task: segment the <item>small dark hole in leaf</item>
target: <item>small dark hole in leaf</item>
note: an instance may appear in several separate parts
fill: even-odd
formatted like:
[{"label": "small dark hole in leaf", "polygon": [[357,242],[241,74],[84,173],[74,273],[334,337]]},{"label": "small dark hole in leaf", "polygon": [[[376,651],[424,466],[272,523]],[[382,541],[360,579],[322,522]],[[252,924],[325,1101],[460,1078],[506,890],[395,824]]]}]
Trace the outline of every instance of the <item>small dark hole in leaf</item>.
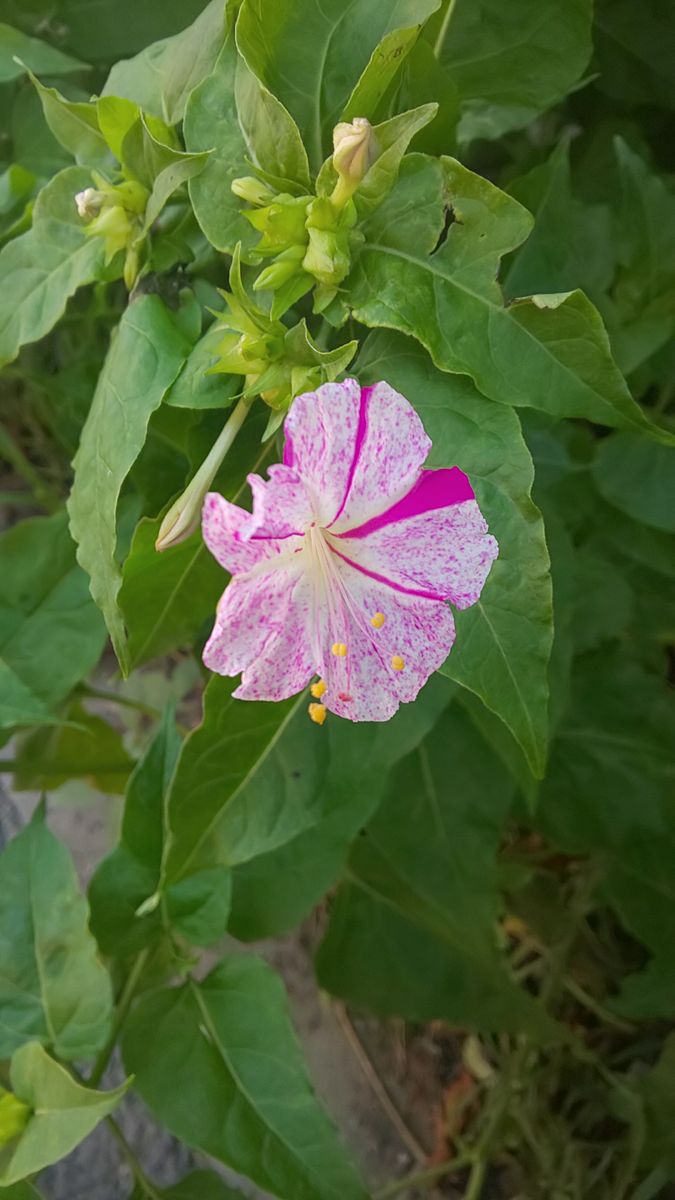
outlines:
[{"label": "small dark hole in leaf", "polygon": [[291,777],[296,780],[301,778],[301,771],[297,769],[296,769],[291,772]]},{"label": "small dark hole in leaf", "polygon": [[432,254],[437,253],[447,239],[448,233],[451,226],[457,220],[453,207],[448,205],[445,210],[444,225]]}]

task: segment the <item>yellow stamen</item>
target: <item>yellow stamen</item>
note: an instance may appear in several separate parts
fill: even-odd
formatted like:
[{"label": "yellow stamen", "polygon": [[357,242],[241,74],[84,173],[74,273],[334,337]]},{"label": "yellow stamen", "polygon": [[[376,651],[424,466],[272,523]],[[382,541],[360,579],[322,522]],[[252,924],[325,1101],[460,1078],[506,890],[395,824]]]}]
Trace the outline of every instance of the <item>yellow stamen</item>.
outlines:
[{"label": "yellow stamen", "polygon": [[321,725],[325,722],[327,714],[326,706],[320,703],[310,703],[308,707],[308,713],[311,720],[315,723]]},{"label": "yellow stamen", "polygon": [[381,628],[385,622],[385,615],[380,612],[376,612],[370,621],[371,625],[375,628]]},{"label": "yellow stamen", "polygon": [[310,690],[313,697],[318,700],[322,697],[326,690],[326,683],[321,679],[311,685]]},{"label": "yellow stamen", "polygon": [[337,643],[337,642],[332,645],[331,650],[333,655],[337,657],[345,657],[347,654],[347,645],[343,643]]},{"label": "yellow stamen", "polygon": [[405,665],[403,658],[395,654],[391,659],[391,665],[394,670],[399,671],[403,670]]}]

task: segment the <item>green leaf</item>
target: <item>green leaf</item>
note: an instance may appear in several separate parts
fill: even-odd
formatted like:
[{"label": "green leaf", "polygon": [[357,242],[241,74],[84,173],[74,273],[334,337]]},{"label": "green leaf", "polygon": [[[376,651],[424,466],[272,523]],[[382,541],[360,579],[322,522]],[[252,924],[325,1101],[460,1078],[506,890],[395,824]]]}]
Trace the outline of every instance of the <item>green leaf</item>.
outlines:
[{"label": "green leaf", "polygon": [[412,341],[392,333],[378,332],[367,338],[357,365],[360,380],[370,382],[385,378],[415,406],[433,443],[430,467],[460,466],[469,476],[490,529],[498,540],[500,551],[478,604],[456,615],[457,641],[442,671],[472,691],[507,725],[521,746],[535,775],[541,775],[546,758],[548,685],[547,671],[552,641],[552,605],[548,555],[541,516],[530,497],[534,471],[516,414],[482,396],[467,379],[438,373],[426,354]]},{"label": "green leaf", "polygon": [[41,40],[31,37],[7,24],[0,22],[0,85],[19,77],[27,71],[43,73],[50,76],[64,75],[88,69],[88,65]]},{"label": "green leaf", "polygon": [[[204,694],[204,716],[202,724],[187,738],[174,776],[168,802],[169,847],[163,871],[163,886],[170,885],[207,866],[234,865],[276,848],[314,823],[318,812],[318,796],[327,757],[327,745],[320,728],[312,726],[307,717],[305,695],[278,703],[245,703],[231,698],[237,681],[213,675]],[[302,755],[303,770],[296,770],[296,760]]]},{"label": "green leaf", "polygon": [[174,152],[175,158],[157,174],[152,185],[152,189],[148,200],[143,227],[143,232],[147,232],[159,216],[169,199],[180,186],[196,176],[204,169],[209,157],[208,153],[194,154]]},{"label": "green leaf", "polygon": [[317,965],[320,983],[331,992],[383,1016],[398,1015],[417,1022],[440,1018],[475,1029],[508,1031],[526,1029],[536,1037],[555,1028],[542,1009],[513,983],[497,947],[495,931],[499,908],[495,855],[513,789],[509,776],[458,707],[452,706],[417,750],[397,769],[395,784],[352,851],[346,877],[333,908],[327,936],[319,951]]},{"label": "green leaf", "polygon": [[105,636],[100,617],[88,594],[86,578],[75,561],[75,549],[68,532],[64,513],[49,517],[31,518],[16,525],[0,537],[0,554],[4,568],[0,576],[0,669],[2,681],[0,711],[0,727],[33,723],[49,717],[49,713],[96,664],[103,648]]},{"label": "green leaf", "polygon": [[[328,765],[321,785],[316,824],[277,849],[237,866],[233,874],[233,897],[230,930],[238,939],[253,940],[280,935],[299,923],[334,884],[346,860],[349,845],[375,811],[399,760],[418,745],[447,705],[454,688],[448,680],[436,674],[427,684],[413,704],[402,706],[391,720],[385,724],[353,723],[329,719],[324,731],[328,744]],[[298,769],[303,769],[303,759],[298,757]]]},{"label": "green leaf", "polygon": [[638,20],[631,0],[595,0],[595,54],[600,74],[599,85],[608,95],[623,102],[627,101],[632,104],[656,104],[675,110],[675,80],[673,76],[670,48],[675,34],[675,14],[671,6],[658,0],[646,0],[641,6]]},{"label": "green leaf", "polygon": [[100,717],[89,713],[78,703],[72,705],[67,714],[70,724],[37,731],[21,742],[16,756],[17,768],[14,778],[15,790],[50,791],[59,787],[74,776],[94,786],[98,791],[109,794],[121,794],[134,763],[125,750],[120,733]]},{"label": "green leaf", "polygon": [[558,0],[542,0],[534,6],[527,0],[513,0],[506,6],[498,0],[457,0],[454,5],[446,0],[443,21],[435,20],[434,53],[459,89],[463,108],[459,131],[461,140],[498,137],[509,130],[521,128],[561,99],[570,91],[585,69],[591,54],[592,0],[570,0],[562,8]]},{"label": "green leaf", "polygon": [[[438,0],[399,0],[393,5],[383,5],[376,0],[364,0],[346,13],[343,0],[329,0],[321,4],[316,0],[244,0],[237,24],[237,37],[240,50],[252,71],[281,102],[296,121],[308,150],[311,166],[317,171],[330,149],[332,129],[340,121],[344,107],[350,105],[353,89],[358,85],[383,39],[396,32],[402,35],[401,50],[414,35],[414,31],[438,6]],[[380,85],[373,78],[381,73],[375,59],[370,67],[371,81],[362,83],[363,95],[373,100]],[[395,53],[397,44],[389,40],[384,50],[383,71],[388,72],[387,54]]]},{"label": "green leaf", "polygon": [[[585,204],[574,197],[571,181],[569,140],[562,140],[554,149],[547,161],[509,184],[507,192],[535,215],[535,226],[529,238],[511,257],[502,283],[508,298],[546,292],[565,292],[582,287],[597,304],[612,282],[616,263],[616,250],[611,227],[609,208],[603,205]],[[567,236],[560,236],[563,228]]]},{"label": "green leaf", "polygon": [[229,406],[243,387],[243,380],[236,375],[208,374],[209,369],[217,364],[219,357],[218,349],[223,340],[223,327],[218,325],[212,325],[195,344],[180,373],[166,396],[165,403],[179,408],[200,409],[223,409]]},{"label": "green leaf", "polygon": [[180,751],[181,740],[175,728],[172,710],[167,709],[156,735],[129,782],[119,845],[98,867],[92,879],[89,892],[92,929],[103,952],[122,957],[134,954],[158,939],[170,927],[196,944],[207,945],[222,935],[227,925],[231,887],[230,874],[221,868],[204,871],[168,890],[161,905],[147,902],[155,896],[158,887],[168,828],[167,800],[171,780]]},{"label": "green leaf", "polygon": [[[158,1119],[190,1146],[217,1158],[276,1196],[298,1200],[365,1200],[366,1194],[331,1125],[317,1104],[305,1073],[299,1047],[289,1019],[282,981],[259,959],[247,956],[225,958],[203,982],[190,981],[181,988],[166,989],[142,998],[132,1013],[122,1042],[126,1067],[135,1073],[137,1089]],[[160,1056],[153,1051],[158,1042],[164,1048]]]},{"label": "green leaf", "polygon": [[162,119],[171,126],[179,123],[183,118],[188,97],[194,88],[211,72],[223,43],[225,30],[224,17],[225,9],[224,0],[212,0],[191,24],[180,33],[153,43],[132,58],[115,63],[111,69],[103,89],[103,96],[123,97],[132,100],[143,110]]},{"label": "green leaf", "polygon": [[96,103],[96,113],[100,131],[106,143],[118,162],[122,162],[122,151],[124,139],[132,127],[140,118],[140,112],[137,105],[125,98],[113,96],[104,96],[99,98]]},{"label": "green leaf", "polygon": [[[163,1200],[245,1200],[243,1193],[230,1187],[217,1175],[212,1171],[200,1170],[192,1173],[178,1183],[167,1189],[157,1190],[153,1188],[153,1200],[155,1195]],[[132,1200],[145,1200],[146,1193],[139,1184],[140,1191],[134,1193]]]},{"label": "green leaf", "polygon": [[7,1188],[0,1188],[0,1197],[3,1200],[41,1200],[41,1194],[30,1184],[26,1182],[19,1182]]},{"label": "green leaf", "polygon": [[86,236],[85,229],[77,214],[74,201],[75,194],[92,183],[89,172],[81,168],[70,167],[61,172],[40,192],[35,203],[32,229],[10,242],[0,253],[0,270],[4,284],[0,298],[0,365],[11,362],[24,344],[36,341],[49,332],[63,314],[68,300],[78,288],[101,276],[103,269],[103,245],[100,239]]},{"label": "green leaf", "polygon": [[652,527],[670,533],[675,532],[675,449],[626,433],[616,433],[600,442],[592,468],[594,481],[601,495],[611,504],[634,519]]},{"label": "green leaf", "polygon": [[240,125],[235,98],[235,75],[238,54],[231,34],[224,46],[212,71],[192,93],[185,108],[184,135],[187,150],[194,152],[213,150],[205,168],[190,184],[190,196],[196,218],[206,237],[217,250],[232,254],[238,242],[242,243],[242,253],[255,244],[258,236],[243,214],[241,203],[231,190],[231,183],[236,178],[250,173],[247,144]]},{"label": "green leaf", "polygon": [[33,1113],[18,1141],[0,1150],[0,1184],[6,1186],[32,1175],[69,1154],[117,1105],[129,1086],[129,1080],[111,1092],[98,1092],[78,1084],[64,1068],[49,1057],[40,1044],[31,1041],[16,1051],[12,1059],[10,1077],[14,1093],[32,1108]]},{"label": "green leaf", "polygon": [[244,56],[237,61],[235,77],[235,95],[240,124],[252,158],[267,174],[292,183],[303,191],[309,192],[311,186],[307,154],[298,129],[291,116],[281,103],[256,76],[246,60],[246,54],[242,52]]},{"label": "green leaf", "polygon": [[94,167],[109,165],[109,152],[99,126],[96,103],[68,101],[56,88],[45,87],[34,75],[30,76],[40,98],[46,122],[57,141],[80,163]]},{"label": "green leaf", "polygon": [[40,812],[28,826],[8,844],[0,857],[0,938],[2,969],[0,980],[0,1058],[6,1058],[27,1041],[36,1040],[51,1047],[62,1058],[69,1060],[92,1057],[106,1039],[113,1006],[109,976],[96,956],[96,945],[87,927],[88,907],[79,893],[74,869],[68,852],[47,829]]},{"label": "green leaf", "polygon": [[177,375],[190,348],[157,295],[142,295],[126,309],[115,334],[101,373],[74,463],[74,483],[68,503],[71,531],[78,546],[77,559],[90,576],[90,591],[104,616],[122,671],[127,672],[129,660],[123,621],[117,600],[122,578],[116,559],[117,532],[116,517],[121,488],[144,444],[149,420]]},{"label": "green leaf", "polygon": [[[653,428],[630,394],[610,355],[607,336],[597,311],[581,292],[532,297],[505,307],[495,277],[501,255],[515,248],[527,235],[532,220],[521,206],[486,180],[466,170],[453,159],[443,159],[441,164],[417,154],[405,158],[397,184],[364,228],[366,243],[347,283],[350,303],[357,319],[370,326],[386,325],[412,334],[427,347],[437,365],[447,371],[470,374],[483,394],[507,404],[532,406],[557,416],[578,416],[604,423],[641,429]],[[454,217],[445,241],[435,250],[443,225],[445,186]],[[652,430],[668,442],[668,433]]]}]

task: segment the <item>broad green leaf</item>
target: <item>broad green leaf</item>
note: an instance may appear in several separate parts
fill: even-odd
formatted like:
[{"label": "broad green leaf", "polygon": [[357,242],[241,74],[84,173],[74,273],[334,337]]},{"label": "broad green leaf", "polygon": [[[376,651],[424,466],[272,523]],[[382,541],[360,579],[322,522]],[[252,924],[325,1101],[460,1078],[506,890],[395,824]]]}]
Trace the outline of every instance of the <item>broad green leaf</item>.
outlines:
[{"label": "broad green leaf", "polygon": [[191,92],[212,70],[224,39],[225,0],[212,0],[189,26],[180,33],[152,43],[132,58],[114,63],[101,94],[130,99],[146,112],[161,118],[169,125],[175,125],[183,119],[186,102]]},{"label": "broad green leaf", "polygon": [[0,22],[0,84],[5,83],[22,75],[26,70],[52,76],[71,74],[89,68],[86,64],[41,40],[31,37],[7,24]]},{"label": "broad green leaf", "polygon": [[11,1143],[0,1151],[0,1184],[6,1186],[32,1175],[69,1154],[117,1105],[129,1086],[129,1080],[111,1092],[94,1091],[76,1082],[65,1068],[50,1058],[39,1043],[30,1042],[16,1051],[11,1061],[10,1076],[12,1089],[33,1111],[28,1123],[17,1142]]},{"label": "broad green leaf", "polygon": [[96,103],[68,101],[57,89],[45,87],[38,79],[31,75],[32,80],[37,90],[41,101],[46,122],[57,141],[80,163],[95,167],[104,166],[109,163],[109,150],[99,128]]},{"label": "broad green leaf", "polygon": [[[276,703],[251,703],[231,698],[237,681],[213,675],[204,694],[204,716],[202,724],[186,739],[173,779],[168,801],[169,844],[162,877],[163,889],[205,867],[232,866],[274,849],[316,822],[328,750],[322,729],[308,721],[306,695]],[[302,771],[295,768],[299,756],[303,761]]]},{"label": "broad green leaf", "polygon": [[152,901],[158,887],[167,831],[167,797],[181,744],[171,712],[168,708],[156,735],[129,782],[119,844],[99,866],[93,877],[89,891],[92,929],[103,952],[121,957],[135,954],[171,928],[193,942],[205,946],[225,933],[229,909],[231,882],[228,872],[221,867],[194,874],[186,881],[168,889],[161,905]]},{"label": "broad green leaf", "polygon": [[509,184],[507,192],[535,215],[535,226],[529,238],[510,258],[502,282],[508,298],[546,292],[564,292],[582,287],[596,303],[601,299],[612,281],[616,263],[616,249],[611,227],[609,207],[583,203],[574,197],[571,180],[569,140],[561,140],[547,161]]},{"label": "broad green leaf", "polygon": [[616,137],[614,147],[619,169],[620,202],[615,207],[616,216],[614,233],[620,269],[612,296],[611,318],[613,338],[619,360],[626,371],[632,371],[670,340],[675,329],[675,197],[664,179],[660,178],[622,139]]},{"label": "broad green leaf", "polygon": [[[647,429],[652,427],[630,394],[610,354],[607,336],[597,311],[581,292],[536,296],[505,307],[495,277],[501,256],[524,240],[532,224],[528,213],[513,199],[451,158],[438,163],[417,154],[406,157],[396,185],[365,226],[366,243],[346,286],[355,317],[369,326],[385,325],[412,334],[427,347],[437,365],[447,371],[470,374],[484,395],[509,405],[528,405],[558,416],[579,416],[609,425]],[[443,227],[444,187],[454,216],[445,240],[435,249]],[[671,440],[665,432],[653,431],[665,440]]]},{"label": "broad green leaf", "polygon": [[0,857],[0,942],[2,969],[0,980],[0,1058],[7,1058],[27,1041],[36,1040],[50,1047],[64,1060],[81,1059],[93,1056],[107,1037],[112,1009],[110,977],[97,958],[95,942],[87,927],[88,907],[79,893],[76,877],[68,851],[54,838],[45,825],[40,812],[25,829],[8,844]]},{"label": "broad green leaf", "polygon": [[436,56],[458,88],[464,106],[459,131],[461,140],[498,137],[510,129],[517,129],[531,122],[536,115],[559,101],[572,89],[586,67],[591,54],[592,0],[540,0],[535,6],[527,0],[512,0],[506,5],[497,0],[445,0],[442,13],[436,19],[430,32]]},{"label": "broad green leaf", "polygon": [[218,349],[223,340],[223,326],[212,325],[195,344],[180,373],[166,396],[165,403],[171,406],[193,409],[213,408],[222,409],[228,407],[243,387],[243,380],[236,375],[208,374],[209,369],[217,364],[219,357]]},{"label": "broad green leaf", "polygon": [[68,29],[68,45],[76,53],[85,55],[89,61],[96,62],[107,68],[111,62],[135,54],[155,40],[179,33],[188,21],[193,21],[204,8],[204,0],[143,0],[142,5],[136,0],[119,0],[113,5],[107,0],[61,0],[61,12]]},{"label": "broad green leaf", "polygon": [[546,758],[548,686],[547,672],[552,642],[552,605],[548,555],[541,516],[529,496],[533,480],[532,464],[515,412],[484,398],[467,379],[438,372],[422,349],[409,339],[383,331],[369,335],[358,362],[359,378],[370,383],[385,378],[415,406],[434,445],[428,464],[434,467],[460,466],[469,476],[490,529],[501,547],[479,602],[456,616],[457,640],[442,671],[472,691],[505,722],[521,746],[535,775],[541,775]]},{"label": "broad green leaf", "polygon": [[3,1200],[41,1200],[41,1194],[30,1184],[24,1181],[12,1185],[8,1188],[4,1188],[0,1187],[0,1197]]},{"label": "broad green leaf", "polygon": [[230,190],[233,179],[250,173],[249,152],[239,121],[235,97],[235,74],[237,63],[237,52],[233,36],[229,36],[211,72],[191,94],[186,107],[183,132],[187,149],[193,152],[212,150],[205,169],[190,182],[190,195],[196,218],[206,237],[217,250],[232,253],[240,241],[244,251],[255,244],[258,236],[243,215],[241,203]]},{"label": "broad green leaf", "polygon": [[153,1187],[151,1196],[139,1183],[130,1200],[156,1200],[160,1198],[164,1200],[246,1200],[243,1193],[228,1186],[214,1171],[199,1170],[192,1173],[176,1184],[166,1189],[159,1190]]},{"label": "broad green leaf", "polygon": [[[280,979],[260,959],[247,956],[228,957],[201,983],[191,980],[182,987],[166,989],[145,996],[134,1009],[122,1040],[125,1066],[134,1073],[137,1089],[156,1117],[187,1144],[222,1161],[274,1195],[295,1200],[366,1200],[366,1193],[333,1128],[317,1104],[304,1070],[300,1049],[289,1018],[285,993]],[[163,1054],[154,1052],[159,1043]]]},{"label": "broad green leaf", "polygon": [[[671,1031],[664,1039],[662,1050],[656,1063],[639,1080],[638,1086],[646,1105],[647,1119],[647,1129],[645,1155],[647,1162],[654,1162],[665,1165],[664,1179],[672,1180],[675,1169],[675,1150],[673,1146],[669,1115],[675,1102],[675,1036]],[[653,1192],[653,1196],[666,1193]]]},{"label": "broad green leaf", "polygon": [[[141,113],[128,127],[121,140],[119,157],[124,169],[151,191],[145,225],[146,231],[159,214],[164,203],[177,187],[202,169],[208,157],[208,152],[194,154],[180,150],[175,134],[160,120]],[[116,103],[110,98],[104,99],[99,104]],[[124,101],[130,109],[135,107],[128,101]]]},{"label": "broad green leaf", "polygon": [[398,104],[403,110],[429,102],[438,104],[438,111],[433,123],[415,138],[413,146],[416,150],[432,154],[448,154],[456,149],[456,133],[460,112],[460,100],[457,88],[448,72],[441,66],[428,40],[422,36],[417,41],[410,52],[403,67],[398,85],[399,99]]},{"label": "broad green leaf", "polygon": [[125,750],[120,733],[99,716],[87,712],[80,703],[74,703],[68,712],[69,725],[35,731],[21,743],[17,751],[17,770],[14,777],[14,787],[18,790],[50,791],[58,788],[74,776],[107,794],[121,794],[134,763]]},{"label": "broad green leaf", "polygon": [[383,5],[376,0],[365,0],[346,11],[343,0],[328,0],[320,5],[319,0],[244,0],[237,24],[238,45],[251,70],[282,103],[296,121],[305,142],[313,169],[317,171],[331,147],[331,135],[374,53],[387,36],[399,31],[408,36],[436,10],[439,0],[398,0],[392,5]]},{"label": "broad green leaf", "polygon": [[77,559],[90,577],[90,590],[103,615],[122,669],[125,673],[129,662],[124,625],[117,599],[121,584],[121,574],[116,558],[117,534],[116,516],[121,488],[145,441],[149,419],[176,377],[190,347],[180,333],[168,310],[156,295],[142,295],[127,308],[115,333],[102,370],[74,463],[75,478],[68,504],[71,531],[78,546]]},{"label": "broad green leaf", "polygon": [[198,154],[176,153],[174,160],[161,170],[154,180],[146,209],[143,231],[148,232],[160,214],[169,199],[180,186],[196,176],[203,170],[208,160],[208,153]]},{"label": "broad green leaf", "polygon": [[74,546],[68,532],[64,513],[49,517],[31,518],[17,524],[0,537],[0,557],[4,566],[0,578],[0,727],[33,723],[49,717],[49,713],[96,664],[103,648],[105,636],[100,617],[88,594],[86,577],[77,564]]},{"label": "broad green leaf", "polygon": [[675,532],[675,449],[626,433],[616,433],[600,442],[592,468],[594,481],[602,496],[611,504],[636,520],[660,530],[671,533]]},{"label": "broad green leaf", "polygon": [[245,53],[237,63],[235,78],[235,95],[240,124],[249,148],[251,158],[269,175],[290,181],[302,191],[310,191],[309,165],[305,148],[297,126],[288,112],[276,97],[271,93],[248,66]]},{"label": "broad green leaf", "polygon": [[[143,519],[137,527],[129,554],[125,561],[119,601],[129,633],[130,667],[135,667],[159,655],[191,642],[202,632],[208,633],[208,622],[213,620],[217,602],[227,582],[227,575],[207,550],[199,531],[178,545],[158,554],[155,547],[161,521],[161,516],[155,520]],[[214,483],[214,488],[234,502],[241,502],[247,473],[263,470],[271,455],[273,444],[259,445],[266,416],[261,412],[249,416]]]},{"label": "broad green leaf", "polygon": [[316,824],[281,847],[238,866],[233,873],[233,896],[230,929],[240,939],[251,940],[280,935],[299,923],[334,884],[346,860],[349,845],[377,808],[390,778],[394,776],[398,762],[421,742],[446,706],[454,688],[449,681],[436,674],[427,684],[413,704],[403,706],[389,722],[376,725],[365,723],[352,724],[330,718],[325,728],[329,760],[322,786]]},{"label": "broad green leaf", "polygon": [[656,104],[675,110],[675,79],[673,78],[671,48],[675,32],[675,13],[671,5],[660,0],[643,0],[637,21],[635,7],[630,0],[596,0],[594,37],[596,63],[599,70],[599,86],[611,97],[634,104]]},{"label": "broad green leaf", "polygon": [[36,341],[49,332],[63,314],[68,300],[78,288],[100,277],[103,271],[103,245],[100,239],[86,236],[83,225],[77,214],[74,195],[92,182],[89,172],[81,168],[70,167],[59,173],[39,194],[35,204],[32,228],[9,243],[0,253],[0,272],[4,281],[0,299],[0,365],[13,361],[22,345]]},{"label": "broad green leaf", "polygon": [[624,633],[632,617],[634,601],[633,593],[627,578],[615,565],[600,555],[584,547],[577,551],[574,566],[576,589],[576,618],[574,622],[573,635],[577,650],[581,652],[597,648],[603,641],[612,640]]},{"label": "broad green leaf", "polygon": [[107,145],[117,160],[121,163],[124,140],[130,129],[140,119],[140,112],[136,104],[125,98],[114,96],[105,96],[98,98],[96,104],[96,114],[100,131]]},{"label": "broad green leaf", "polygon": [[530,997],[516,987],[497,948],[496,932],[499,904],[495,856],[513,789],[509,776],[458,707],[453,705],[422,744],[397,769],[395,782],[364,834],[353,846],[346,877],[333,908],[327,936],[320,949],[317,962],[320,983],[331,992],[383,1016],[398,1015],[417,1022],[438,1018],[484,1030],[528,1029],[534,1036],[554,1032],[552,1023]]}]

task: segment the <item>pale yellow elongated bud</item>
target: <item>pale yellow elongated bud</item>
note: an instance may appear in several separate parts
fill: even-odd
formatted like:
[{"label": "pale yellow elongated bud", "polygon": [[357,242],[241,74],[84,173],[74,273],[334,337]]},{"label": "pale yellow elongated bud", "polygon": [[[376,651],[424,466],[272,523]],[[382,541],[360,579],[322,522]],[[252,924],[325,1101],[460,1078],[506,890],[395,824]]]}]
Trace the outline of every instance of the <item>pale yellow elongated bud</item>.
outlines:
[{"label": "pale yellow elongated bud", "polygon": [[379,154],[379,146],[371,124],[367,118],[357,117],[350,123],[342,122],[335,126],[333,133],[334,150],[332,159],[333,165],[338,175],[338,181],[331,198],[336,207],[342,207],[351,196],[361,182]]},{"label": "pale yellow elongated bud", "polygon": [[231,184],[231,190],[233,194],[247,202],[259,207],[270,204],[274,198],[274,194],[271,189],[254,177],[236,177]]},{"label": "pale yellow elongated bud", "polygon": [[210,452],[187,487],[166,514],[162,522],[155,544],[155,549],[161,552],[186,540],[199,526],[204,499],[219,468],[235,438],[244,420],[249,408],[249,400],[241,398],[234,409]]}]

